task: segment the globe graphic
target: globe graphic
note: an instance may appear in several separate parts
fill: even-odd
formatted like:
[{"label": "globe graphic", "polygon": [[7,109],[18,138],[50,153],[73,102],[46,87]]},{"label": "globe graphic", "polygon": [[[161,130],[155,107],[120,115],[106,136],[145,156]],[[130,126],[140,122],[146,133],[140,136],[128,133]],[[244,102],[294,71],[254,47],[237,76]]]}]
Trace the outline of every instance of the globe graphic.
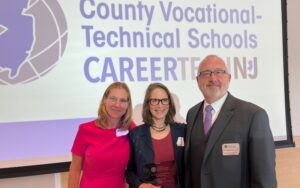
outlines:
[{"label": "globe graphic", "polygon": [[[55,67],[65,50],[67,42],[67,23],[62,9],[56,0],[20,0],[16,1],[5,1],[0,3],[0,16],[5,13],[10,15],[19,11],[21,13],[17,16],[15,15],[11,16],[7,19],[0,19],[0,26],[2,25],[2,29],[0,28],[0,53],[3,53],[2,58],[0,55],[0,85],[11,85],[28,83],[38,79],[46,74]],[[11,19],[12,17],[17,19],[15,20]],[[20,31],[21,35],[17,33]],[[16,25],[17,22],[18,28]]]}]

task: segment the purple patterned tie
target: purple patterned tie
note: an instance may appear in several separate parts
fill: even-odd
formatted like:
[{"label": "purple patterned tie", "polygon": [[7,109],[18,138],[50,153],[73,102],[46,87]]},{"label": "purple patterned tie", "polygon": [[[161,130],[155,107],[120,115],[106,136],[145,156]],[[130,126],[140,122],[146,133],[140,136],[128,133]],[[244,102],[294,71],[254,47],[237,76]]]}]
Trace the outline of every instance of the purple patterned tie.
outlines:
[{"label": "purple patterned tie", "polygon": [[211,105],[207,105],[205,108],[205,112],[206,112],[204,120],[204,133],[207,134],[211,126],[212,122],[212,109],[213,109]]}]

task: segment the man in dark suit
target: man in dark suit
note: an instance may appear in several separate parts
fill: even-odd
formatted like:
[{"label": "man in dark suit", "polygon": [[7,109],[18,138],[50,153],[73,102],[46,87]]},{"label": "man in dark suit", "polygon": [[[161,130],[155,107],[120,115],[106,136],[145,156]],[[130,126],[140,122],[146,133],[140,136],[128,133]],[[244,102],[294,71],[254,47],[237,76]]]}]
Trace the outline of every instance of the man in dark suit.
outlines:
[{"label": "man in dark suit", "polygon": [[[199,64],[197,80],[198,85],[204,97],[204,101],[197,104],[188,111],[187,118],[187,129],[185,155],[185,188],[277,188],[275,168],[275,148],[273,138],[269,124],[268,116],[265,110],[254,104],[238,99],[231,95],[228,91],[231,76],[227,69],[224,61],[219,57],[215,55],[209,55]],[[204,130],[204,126],[208,122],[209,128]],[[207,106],[211,106],[210,110],[206,112],[205,110]]]}]

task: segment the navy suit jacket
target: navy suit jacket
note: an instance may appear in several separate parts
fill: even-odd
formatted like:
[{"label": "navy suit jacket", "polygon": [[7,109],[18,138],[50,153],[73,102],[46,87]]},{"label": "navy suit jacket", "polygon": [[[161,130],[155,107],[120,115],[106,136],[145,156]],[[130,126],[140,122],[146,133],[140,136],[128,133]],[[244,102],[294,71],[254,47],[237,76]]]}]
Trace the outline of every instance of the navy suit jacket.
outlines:
[{"label": "navy suit jacket", "polygon": [[[274,188],[277,186],[275,169],[275,147],[272,134],[269,125],[268,115],[265,110],[253,104],[236,98],[229,93],[212,128],[207,143],[203,159],[201,170],[201,174],[199,174],[199,180],[201,180],[201,188]],[[190,154],[191,135],[192,126],[201,126],[195,124],[197,116],[201,111],[204,102],[203,101],[189,109],[187,116],[187,129],[185,153],[185,187],[190,188],[190,164],[189,160],[191,153]],[[233,153],[230,152],[229,146],[233,147]]]},{"label": "navy suit jacket", "polygon": [[[154,164],[154,152],[150,132],[150,125],[144,124],[137,127],[130,131],[129,135],[130,143],[130,147],[131,153],[129,162],[126,173],[126,178],[130,188],[137,188],[141,184],[145,182],[151,183],[151,180],[149,180],[149,171],[145,170],[149,164]],[[179,183],[183,188],[183,181],[184,175],[183,173],[184,169],[183,164],[184,146],[177,146],[176,142],[179,137],[185,138],[186,124],[175,123],[170,126],[173,145],[175,164],[176,162],[177,175],[177,179]]]}]

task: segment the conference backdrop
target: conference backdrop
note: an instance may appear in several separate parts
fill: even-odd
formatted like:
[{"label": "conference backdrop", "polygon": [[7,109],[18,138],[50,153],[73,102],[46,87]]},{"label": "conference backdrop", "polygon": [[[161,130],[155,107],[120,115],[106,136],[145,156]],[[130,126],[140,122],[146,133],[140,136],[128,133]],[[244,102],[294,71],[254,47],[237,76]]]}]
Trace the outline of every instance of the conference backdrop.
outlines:
[{"label": "conference backdrop", "polygon": [[100,100],[106,87],[116,81],[126,82],[131,89],[134,109],[134,121],[141,124],[141,105],[148,83],[160,82],[166,85],[173,94],[177,108],[176,120],[183,122],[189,108],[203,99],[195,79],[199,62],[208,54],[216,54],[224,59],[232,76],[229,92],[235,96],[263,107],[268,113],[274,140],[290,145],[290,119],[287,88],[287,81],[285,17],[285,1],[277,0],[273,1],[247,0],[238,1],[234,0],[219,1],[199,0],[154,0],[150,1],[124,0],[114,0],[108,1],[92,0],[59,1],[55,0],[12,0],[0,2],[0,165],[0,169],[69,162],[71,157],[70,150],[79,124],[96,118]]}]

